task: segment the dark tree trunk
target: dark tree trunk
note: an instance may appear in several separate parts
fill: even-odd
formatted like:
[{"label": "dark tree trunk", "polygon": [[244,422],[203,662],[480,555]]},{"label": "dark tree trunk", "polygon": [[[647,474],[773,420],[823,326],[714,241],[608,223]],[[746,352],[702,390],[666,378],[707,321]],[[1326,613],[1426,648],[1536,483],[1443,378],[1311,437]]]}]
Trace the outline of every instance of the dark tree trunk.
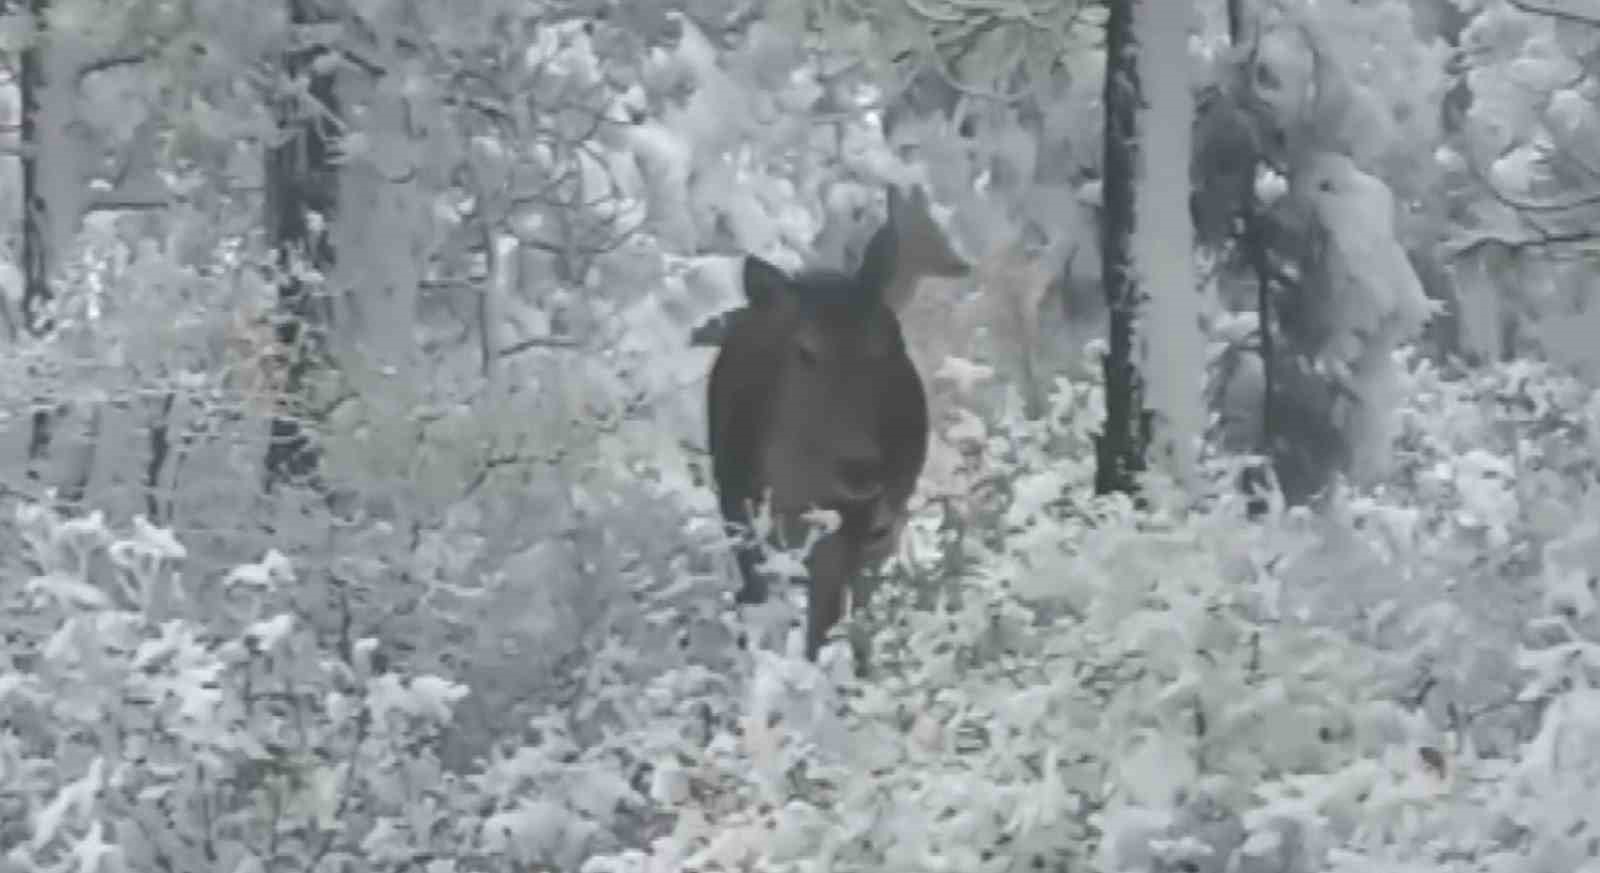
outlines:
[{"label": "dark tree trunk", "polygon": [[[287,96],[279,118],[280,140],[266,155],[266,221],[281,270],[274,335],[281,357],[282,395],[270,428],[265,464],[266,491],[278,484],[314,482],[320,458],[303,401],[308,378],[317,363],[328,309],[307,272],[327,277],[333,269],[336,254],[328,232],[337,210],[336,121],[339,112],[333,72],[314,68],[325,47],[296,48],[285,54],[285,72],[292,81],[305,81],[307,98]],[[323,21],[314,0],[288,0],[291,24],[298,29]]]},{"label": "dark tree trunk", "polygon": [[39,189],[38,156],[39,92],[43,84],[42,41],[49,0],[27,0],[27,6],[35,28],[35,37],[21,54],[18,75],[18,86],[21,109],[20,125],[22,186],[23,199],[21,254],[24,282],[22,308],[24,327],[37,337],[49,331],[51,320],[46,309],[53,296],[49,281],[49,259],[47,254],[46,215],[47,206]]},{"label": "dark tree trunk", "polygon": [[[21,310],[24,329],[33,336],[41,336],[51,329],[52,321],[47,310],[53,296],[50,281],[46,212],[48,207],[39,189],[39,92],[43,83],[42,40],[48,0],[26,0],[26,7],[35,28],[34,37],[21,53],[17,75],[20,107],[21,178],[21,238],[20,255],[23,283]],[[48,398],[39,397],[31,417],[28,445],[28,478],[36,482],[41,478],[39,467],[48,456],[54,418],[54,406]]]},{"label": "dark tree trunk", "polygon": [[1151,418],[1144,406],[1144,385],[1135,359],[1134,326],[1146,298],[1133,266],[1132,245],[1137,218],[1135,212],[1136,174],[1140,156],[1138,121],[1143,99],[1138,67],[1138,49],[1133,32],[1134,0],[1107,0],[1109,14],[1106,25],[1106,62],[1104,96],[1105,123],[1102,198],[1102,283],[1109,311],[1108,351],[1103,358],[1106,415],[1103,431],[1096,438],[1096,491],[1101,494],[1116,492],[1136,494],[1139,475],[1145,470]]},{"label": "dark tree trunk", "polygon": [[[1270,463],[1281,470],[1283,463],[1278,457],[1287,449],[1279,444],[1277,422],[1279,401],[1278,358],[1273,300],[1274,282],[1270,261],[1269,245],[1254,185],[1260,156],[1252,154],[1248,171],[1243,175],[1236,206],[1242,230],[1239,243],[1244,249],[1257,285],[1258,330],[1257,335],[1263,382],[1262,390],[1260,444],[1254,448]],[[1262,514],[1269,508],[1264,494],[1269,488],[1267,469],[1252,466],[1244,471],[1241,484],[1251,496],[1249,510],[1253,518]],[[1228,0],[1226,8],[1230,42],[1237,48],[1246,38],[1246,12],[1243,0]]]}]

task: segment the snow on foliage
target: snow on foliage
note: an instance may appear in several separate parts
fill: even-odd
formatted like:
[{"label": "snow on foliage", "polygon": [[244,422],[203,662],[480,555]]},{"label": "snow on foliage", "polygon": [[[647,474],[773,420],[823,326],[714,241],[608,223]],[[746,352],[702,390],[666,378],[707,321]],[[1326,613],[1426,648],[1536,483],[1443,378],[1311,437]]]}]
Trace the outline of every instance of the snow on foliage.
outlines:
[{"label": "snow on foliage", "polygon": [[1383,181],[1360,170],[1348,156],[1321,151],[1308,157],[1293,182],[1327,240],[1322,259],[1327,281],[1326,299],[1318,302],[1325,334],[1318,356],[1349,374],[1345,382],[1351,394],[1338,418],[1351,452],[1350,474],[1357,483],[1377,482],[1385,474],[1393,435],[1393,411],[1405,391],[1395,354],[1400,345],[1415,338],[1434,310],[1396,234],[1394,220],[1396,205],[1391,191]]},{"label": "snow on foliage", "polygon": [[[1043,111],[1030,129],[1003,102],[974,96],[886,127],[885,89],[836,48],[924,52],[933,31],[914,14],[981,15],[994,3],[939,0],[796,38],[809,6],[696,0],[668,9],[629,3],[563,21],[539,3],[352,3],[351,45],[341,244],[339,370],[325,374],[324,493],[261,495],[256,476],[266,417],[278,409],[272,273],[255,250],[259,154],[272,109],[240,71],[275,65],[288,38],[272,4],[207,4],[181,25],[164,5],[51,2],[101,50],[141,33],[162,50],[141,76],[85,81],[89,132],[119,147],[153,118],[176,203],[168,212],[91,221],[61,256],[62,337],[7,345],[0,391],[12,458],[24,458],[31,413],[74,398],[56,433],[80,462],[39,478],[82,488],[53,494],[12,463],[0,473],[0,870],[831,870],[1574,871],[1593,865],[1600,629],[1595,593],[1600,396],[1554,366],[1525,361],[1462,373],[1406,351],[1427,314],[1395,214],[1427,181],[1396,169],[1433,156],[1438,47],[1415,42],[1407,3],[1277,3],[1262,36],[1261,75],[1285,88],[1320,85],[1328,127],[1290,172],[1329,242],[1337,355],[1366,375],[1360,399],[1394,414],[1367,437],[1394,457],[1370,489],[1335,489],[1324,506],[1246,518],[1227,459],[1203,459],[1185,499],[1093,498],[1093,443],[1105,402],[1092,365],[1063,376],[1015,345],[1051,341],[1034,316],[1073,297],[1054,283],[1095,274],[1091,180],[1060,156],[1094,153],[1098,57],[1075,41],[1095,28],[1067,3],[993,29],[960,71],[993,86],[1027,71]],[[740,641],[754,622],[727,609],[728,561],[699,452],[705,351],[686,342],[694,324],[741,301],[736,258],[752,250],[785,264],[850,262],[888,180],[925,182],[980,265],[976,302],[951,283],[908,328],[940,404],[940,457],[872,609],[850,620],[874,636],[874,675],[858,681],[836,645],[817,663]],[[1543,87],[1567,67],[1558,32],[1492,2],[1474,20],[1494,60]],[[1174,289],[1188,244],[1175,224],[1145,239]],[[1519,98],[1480,70],[1481,99],[1510,113]],[[60,164],[50,197],[81,198]],[[1574,128],[1569,96],[1553,103],[1551,122]],[[1324,56],[1297,58],[1302,23]]]}]

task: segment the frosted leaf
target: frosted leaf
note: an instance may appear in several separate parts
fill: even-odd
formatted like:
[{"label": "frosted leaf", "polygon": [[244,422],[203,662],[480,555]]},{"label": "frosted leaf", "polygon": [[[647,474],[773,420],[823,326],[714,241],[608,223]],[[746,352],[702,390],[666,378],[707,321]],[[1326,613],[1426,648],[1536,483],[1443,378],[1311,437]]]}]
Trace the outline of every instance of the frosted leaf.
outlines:
[{"label": "frosted leaf", "polygon": [[1254,183],[1254,188],[1256,196],[1264,206],[1269,206],[1287,193],[1289,187],[1288,181],[1283,175],[1268,167],[1262,167],[1257,173]]},{"label": "frosted leaf", "polygon": [[1590,675],[1600,668],[1600,646],[1586,641],[1553,646],[1541,649],[1519,648],[1516,658],[1516,668],[1531,674],[1516,698],[1521,701],[1533,701],[1549,695],[1553,691],[1570,682],[1587,682]]},{"label": "frosted leaf", "polygon": [[1142,805],[1157,807],[1170,803],[1180,789],[1192,784],[1197,776],[1192,758],[1183,747],[1182,742],[1158,731],[1145,730],[1116,756],[1118,775],[1130,798]]},{"label": "frosted leaf", "polygon": [[37,850],[55,838],[61,826],[69,816],[87,816],[93,809],[96,798],[104,785],[105,763],[103,756],[96,756],[83,776],[65,785],[48,804],[36,814],[33,824],[32,847]]},{"label": "frosted leaf", "polygon": [[1589,572],[1585,569],[1561,571],[1548,565],[1545,569],[1545,577],[1543,603],[1546,610],[1553,613],[1568,611],[1580,619],[1585,619],[1594,614],[1597,604],[1595,592],[1589,586]]},{"label": "frosted leaf", "polygon": [[1578,132],[1585,123],[1594,118],[1594,109],[1589,99],[1575,88],[1563,88],[1554,92],[1550,98],[1546,117],[1569,133]]},{"label": "frosted leaf", "polygon": [[988,429],[982,418],[965,409],[955,408],[949,413],[956,420],[944,429],[944,437],[952,443],[973,442],[982,443],[988,438]]},{"label": "frosted leaf", "polygon": [[1459,150],[1447,144],[1442,144],[1434,151],[1434,162],[1440,170],[1449,173],[1465,172],[1468,168],[1466,161]]},{"label": "frosted leaf", "polygon": [[1583,688],[1560,695],[1550,704],[1539,732],[1524,750],[1524,780],[1533,777],[1541,781],[1561,782],[1572,774],[1584,779],[1592,779],[1600,768],[1600,718],[1600,689]]},{"label": "frosted leaf", "polygon": [[593,856],[586,860],[578,873],[658,873],[666,873],[677,868],[671,864],[669,859],[635,849],[629,849],[615,856]]},{"label": "frosted leaf", "polygon": [[177,560],[187,557],[187,551],[177,539],[169,528],[164,528],[151,524],[142,514],[133,518],[134,538],[150,551],[165,558]]},{"label": "frosted leaf", "polygon": [[688,773],[673,761],[660,762],[653,771],[650,789],[650,798],[657,803],[670,806],[681,804],[689,798],[690,782]]},{"label": "frosted leaf", "polygon": [[1547,54],[1540,56],[1525,56],[1515,59],[1505,68],[1504,73],[1509,80],[1530,90],[1549,91],[1582,75],[1584,71],[1571,59],[1559,54]]},{"label": "frosted leaf", "polygon": [[681,36],[676,48],[675,59],[698,74],[705,74],[718,68],[719,52],[692,19],[677,10],[667,13],[667,17],[681,28]]},{"label": "frosted leaf", "polygon": [[421,717],[437,723],[446,723],[451,719],[453,705],[469,693],[468,687],[434,676],[428,675],[413,677],[406,683],[394,674],[385,674],[373,680],[368,691],[368,705],[380,719],[392,712],[399,712],[415,717]]},{"label": "frosted leaf", "polygon": [[838,530],[842,522],[842,517],[836,510],[814,508],[803,513],[801,517],[803,521],[810,525],[820,528],[823,534],[830,534]]},{"label": "frosted leaf", "polygon": [[1240,847],[1239,852],[1245,856],[1263,857],[1277,852],[1283,843],[1282,835],[1275,829],[1263,829],[1251,833]]},{"label": "frosted leaf", "polygon": [[766,553],[758,566],[760,572],[777,576],[784,580],[803,579],[809,577],[809,572],[805,566],[803,558],[791,551],[774,550]]},{"label": "frosted leaf", "polygon": [[400,859],[406,856],[409,834],[403,823],[393,817],[384,817],[377,820],[360,844],[361,849],[371,860],[380,862]]},{"label": "frosted leaf", "polygon": [[1161,835],[1172,822],[1171,814],[1161,810],[1128,805],[1106,812],[1099,824],[1104,835],[1100,845],[1099,867],[1105,870],[1124,871],[1156,869],[1156,860],[1151,852],[1150,842]]},{"label": "frosted leaf", "polygon": [[943,724],[931,714],[924,712],[917,715],[908,734],[911,746],[915,750],[931,755],[937,754],[944,750],[945,739]]},{"label": "frosted leaf", "polygon": [[515,806],[487,817],[483,821],[481,832],[484,848],[513,858],[526,860],[556,855],[570,837],[568,830],[573,823],[571,814],[551,801],[529,799],[518,802]]},{"label": "frosted leaf", "polygon": [[747,824],[741,826],[725,827],[715,832],[706,847],[685,860],[683,869],[723,869],[727,870],[748,869],[752,859],[760,856],[767,844],[767,833],[764,828],[758,828]]},{"label": "frosted leaf", "polygon": [[[62,520],[56,525],[56,537],[58,541],[74,545],[80,548],[92,548],[105,545],[112,540],[112,534],[106,526],[104,513],[100,510],[95,510],[86,517]],[[97,402],[97,398],[89,402]]]},{"label": "frosted leaf", "polygon": [[1501,545],[1509,538],[1509,528],[1518,518],[1519,504],[1514,485],[1515,469],[1510,462],[1480,449],[1473,449],[1456,458],[1450,468],[1453,482],[1462,505],[1458,520],[1465,525],[1486,528],[1492,544]]},{"label": "frosted leaf", "polygon": [[934,378],[951,382],[961,393],[969,393],[980,383],[993,377],[995,372],[993,368],[970,360],[966,358],[951,355],[947,356],[934,374]]},{"label": "frosted leaf", "polygon": [[239,585],[266,590],[271,590],[294,581],[295,575],[289,559],[276,549],[270,549],[259,563],[241,565],[229,573],[223,580],[224,587]]},{"label": "frosted leaf", "polygon": [[273,617],[253,623],[245,631],[246,638],[252,640],[259,651],[272,651],[277,649],[282,641],[292,632],[294,625],[293,617],[286,612]]},{"label": "frosted leaf", "polygon": [[1434,309],[1397,238],[1394,223],[1395,204],[1393,194],[1382,180],[1361,171],[1350,158],[1337,153],[1321,152],[1310,157],[1297,181],[1330,239],[1329,266],[1334,275],[1333,293],[1338,295],[1339,323],[1331,326],[1337,332],[1385,333],[1398,338],[1409,337],[1424,324]]},{"label": "frosted leaf", "polygon": [[[777,224],[767,212],[760,200],[744,183],[715,192],[703,192],[721,203],[735,240],[740,249],[766,256],[778,253],[780,236]],[[735,182],[737,178],[729,178],[729,182]]]},{"label": "frosted leaf", "polygon": [[1080,797],[1069,790],[1062,781],[1058,747],[1051,746],[1047,750],[1042,768],[1042,778],[1029,785],[1020,799],[1007,826],[1009,830],[1026,834],[1047,828],[1057,827],[1079,813]]},{"label": "frosted leaf", "polygon": [[356,161],[370,157],[372,150],[371,136],[367,131],[359,130],[352,130],[344,135],[340,141],[340,150],[345,160]]},{"label": "frosted leaf", "polygon": [[123,854],[120,846],[105,840],[104,819],[96,818],[90,826],[88,832],[76,840],[71,852],[78,871],[85,873],[99,873],[103,870],[127,869],[115,860]]},{"label": "frosted leaf", "polygon": [[49,596],[63,605],[100,609],[109,608],[112,604],[108,595],[96,586],[72,574],[55,571],[34,577],[25,585],[29,594]]},{"label": "frosted leaf", "polygon": [[1052,502],[1060,499],[1067,484],[1066,479],[1058,469],[1054,468],[1018,477],[1013,484],[1013,500],[1007,511],[1006,520],[1011,526],[1024,524],[1043,510]]},{"label": "frosted leaf", "polygon": [[1538,149],[1531,145],[1521,145],[1495,160],[1490,169],[1491,177],[1498,187],[1508,192],[1525,193],[1533,190],[1535,184],[1545,176],[1542,167],[1543,159]]}]

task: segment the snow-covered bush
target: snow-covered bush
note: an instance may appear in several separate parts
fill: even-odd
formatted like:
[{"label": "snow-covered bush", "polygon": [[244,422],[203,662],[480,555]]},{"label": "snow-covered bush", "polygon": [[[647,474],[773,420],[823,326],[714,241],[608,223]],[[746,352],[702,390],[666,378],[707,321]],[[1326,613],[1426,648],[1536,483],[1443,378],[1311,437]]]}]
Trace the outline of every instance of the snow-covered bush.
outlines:
[{"label": "snow-covered bush", "polygon": [[[1518,480],[1512,497],[1498,492],[1495,456],[1519,445],[1558,468],[1581,463],[1591,393],[1548,372],[1532,382],[1514,368],[1467,378],[1412,364],[1402,467],[1420,474],[1367,494],[1341,493],[1324,516],[1298,510],[1247,524],[1242,498],[1225,491],[1186,513],[1086,498],[1086,475],[1040,447],[1069,445],[1093,386],[1071,386],[1056,395],[1060,418],[1014,431],[1004,419],[970,427],[1006,488],[967,506],[961,524],[939,525],[936,506],[919,519],[921,575],[939,574],[931,611],[894,595],[874,602],[876,674],[863,683],[777,659],[759,659],[737,730],[715,736],[681,781],[722,787],[713,795],[682,791],[665,798],[677,824],[650,848],[593,858],[587,870],[793,869],[820,862],[834,869],[1067,870],[1578,869],[1596,772],[1582,752],[1592,727],[1584,714],[1592,692],[1594,528],[1577,517],[1531,525],[1524,507],[1556,483]],[[1443,457],[1460,458],[1447,477],[1437,468]],[[1543,557],[1531,564],[1511,556],[1528,550]]]},{"label": "snow-covered bush", "polygon": [[[588,856],[650,832],[648,763],[673,761],[679,748],[703,745],[711,707],[722,708],[722,680],[702,670],[658,671],[648,683],[619,690],[614,660],[599,659],[577,672],[582,694],[570,711],[548,713],[530,724],[527,736],[507,735],[473,771],[451,771],[440,762],[441,741],[467,688],[449,676],[395,668],[374,639],[322,635],[316,623],[283,608],[286,593],[317,568],[297,567],[275,550],[220,577],[185,574],[186,549],[167,532],[137,518],[129,531],[111,531],[99,513],[69,520],[37,506],[24,506],[14,518],[29,572],[0,576],[0,629],[6,641],[0,681],[0,869],[342,869],[401,870],[446,859],[465,869],[497,869],[512,863],[571,869]],[[608,707],[616,729],[601,741],[578,746],[573,725],[589,724],[597,707]],[[652,784],[671,785],[672,777],[658,768]]]}]

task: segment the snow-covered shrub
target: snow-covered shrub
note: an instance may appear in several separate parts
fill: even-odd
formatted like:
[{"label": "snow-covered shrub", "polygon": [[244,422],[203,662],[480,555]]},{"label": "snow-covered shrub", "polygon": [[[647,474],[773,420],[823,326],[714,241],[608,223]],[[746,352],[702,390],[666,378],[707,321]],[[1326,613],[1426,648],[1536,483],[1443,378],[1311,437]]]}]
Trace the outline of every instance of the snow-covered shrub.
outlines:
[{"label": "snow-covered shrub", "polygon": [[[959,508],[936,502],[913,524],[911,581],[939,581],[920,605],[894,591],[874,602],[875,674],[865,682],[780,659],[760,657],[737,718],[674,772],[681,789],[658,797],[675,824],[649,848],[593,857],[586,870],[796,869],[819,862],[833,869],[1374,870],[1570,870],[1585,862],[1593,780],[1587,757],[1592,666],[1594,531],[1570,507],[1588,505],[1587,490],[1536,477],[1505,482],[1496,458],[1538,456],[1541,468],[1583,468],[1591,393],[1546,371],[1537,380],[1515,367],[1467,378],[1413,363],[1396,481],[1368,493],[1339,492],[1323,515],[1297,510],[1246,523],[1242,497],[1224,490],[1186,513],[1089,498],[1086,471],[1063,452],[1093,413],[1094,385],[1064,385],[1051,420],[967,420],[967,473],[995,479]],[[1571,499],[1564,524],[1527,510],[1538,501]]]},{"label": "snow-covered shrub", "polygon": [[[639,660],[618,646],[575,671],[577,697],[569,710],[548,709],[523,732],[507,733],[471,770],[452,771],[440,762],[441,740],[468,688],[447,675],[406,670],[370,637],[328,636],[303,615],[283,610],[284,594],[319,569],[298,567],[276,550],[221,577],[185,574],[186,550],[169,532],[136,519],[128,532],[110,530],[99,513],[70,520],[38,506],[23,506],[14,518],[28,572],[0,575],[0,630],[6,641],[0,679],[0,870],[76,865],[73,869],[405,869],[447,858],[469,870],[523,863],[570,870],[594,853],[644,840],[657,829],[649,800],[679,797],[685,749],[701,748],[728,696],[723,678],[702,669],[656,669],[645,682],[621,667]],[[598,742],[581,740],[603,709],[612,728]]]}]

